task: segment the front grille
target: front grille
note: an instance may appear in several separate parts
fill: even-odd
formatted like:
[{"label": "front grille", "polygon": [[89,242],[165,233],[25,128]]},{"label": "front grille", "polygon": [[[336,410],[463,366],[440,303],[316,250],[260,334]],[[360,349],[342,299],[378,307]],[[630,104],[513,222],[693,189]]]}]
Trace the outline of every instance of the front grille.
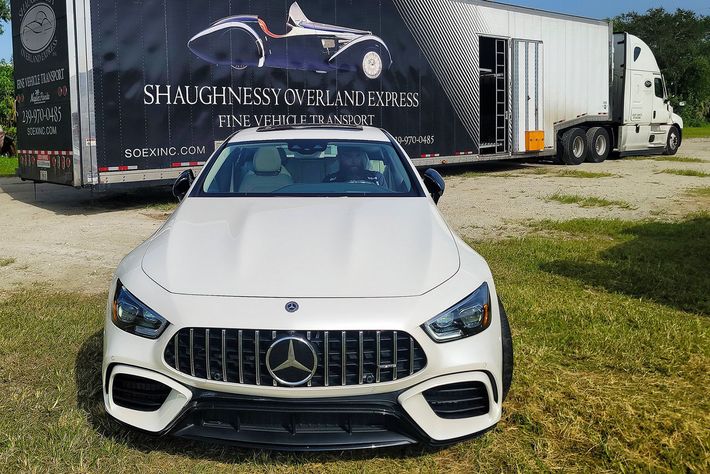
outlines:
[{"label": "front grille", "polygon": [[145,378],[126,374],[119,374],[114,378],[113,385],[113,401],[116,405],[134,410],[150,412],[158,410],[166,400],[171,390],[171,388],[159,382]]},{"label": "front grille", "polygon": [[367,384],[393,381],[414,374],[426,366],[426,356],[420,345],[406,332],[396,331],[288,331],[199,328],[185,328],[177,332],[165,348],[164,359],[169,366],[182,373],[198,378],[239,384],[276,386],[280,384],[270,375],[266,365],[266,353],[273,342],[285,337],[299,337],[309,341],[316,353],[317,363],[316,372],[306,386],[319,387]]},{"label": "front grille", "polygon": [[485,414],[489,412],[489,401],[488,392],[485,385],[480,382],[464,382],[446,385],[427,390],[423,394],[433,411],[441,418],[450,419],[468,418]]}]

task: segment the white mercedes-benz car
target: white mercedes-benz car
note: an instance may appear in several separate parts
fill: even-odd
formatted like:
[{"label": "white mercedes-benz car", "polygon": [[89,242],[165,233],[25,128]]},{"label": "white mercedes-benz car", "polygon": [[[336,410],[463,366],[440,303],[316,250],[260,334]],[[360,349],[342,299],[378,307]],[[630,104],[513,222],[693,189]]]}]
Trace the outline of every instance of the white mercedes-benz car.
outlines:
[{"label": "white mercedes-benz car", "polygon": [[510,329],[487,263],[450,230],[435,206],[445,189],[440,174],[430,169],[421,178],[405,152],[387,131],[366,127],[283,126],[243,130],[230,137],[208,161],[196,179],[188,170],[175,181],[174,192],[183,202],[156,233],[122,260],[111,283],[106,314],[102,374],[105,408],[113,418],[146,432],[229,442],[245,446],[289,450],[337,450],[410,444],[445,445],[485,432],[500,420],[502,404],[511,383],[513,365]]}]

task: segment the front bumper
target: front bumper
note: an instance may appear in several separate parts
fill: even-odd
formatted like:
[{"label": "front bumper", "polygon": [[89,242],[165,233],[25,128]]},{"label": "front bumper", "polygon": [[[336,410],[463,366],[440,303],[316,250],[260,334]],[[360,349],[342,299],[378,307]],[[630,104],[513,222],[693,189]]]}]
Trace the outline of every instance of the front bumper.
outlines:
[{"label": "front bumper", "polygon": [[[123,365],[115,365],[110,368],[109,380],[105,385],[104,396],[107,412],[119,421],[155,435],[170,435],[192,439],[222,442],[253,448],[262,448],[292,451],[318,451],[388,447],[420,443],[431,446],[446,445],[481,434],[495,426],[500,417],[500,406],[494,399],[494,387],[491,376],[483,372],[467,372],[435,378],[405,390],[362,396],[302,399],[288,399],[218,392],[185,386],[163,375],[144,369]],[[472,417],[449,419],[442,418],[435,413],[424,395],[429,390],[436,387],[459,386],[463,383],[475,383],[486,389],[487,413]],[[161,383],[171,389],[159,409],[152,411],[137,410],[120,405],[114,398],[114,383],[121,376],[138,377]]]}]

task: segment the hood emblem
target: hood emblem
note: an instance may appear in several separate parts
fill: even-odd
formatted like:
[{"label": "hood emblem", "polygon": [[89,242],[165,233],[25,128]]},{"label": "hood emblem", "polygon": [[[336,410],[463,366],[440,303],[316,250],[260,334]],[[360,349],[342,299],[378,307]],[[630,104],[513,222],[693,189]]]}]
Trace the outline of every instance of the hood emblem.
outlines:
[{"label": "hood emblem", "polygon": [[286,311],[290,313],[294,313],[295,312],[299,309],[299,304],[294,301],[289,301],[285,306]]},{"label": "hood emblem", "polygon": [[266,354],[266,366],[270,375],[280,384],[288,386],[297,386],[302,385],[310,381],[317,369],[317,356],[315,350],[308,340],[297,337],[290,337],[282,338],[274,342],[269,348]]}]

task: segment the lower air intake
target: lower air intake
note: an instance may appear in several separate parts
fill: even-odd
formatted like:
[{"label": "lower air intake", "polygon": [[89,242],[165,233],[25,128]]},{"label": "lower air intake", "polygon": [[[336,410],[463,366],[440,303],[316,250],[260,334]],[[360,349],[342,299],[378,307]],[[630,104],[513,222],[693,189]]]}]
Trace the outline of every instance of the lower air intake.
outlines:
[{"label": "lower air intake", "polygon": [[473,417],[486,414],[489,410],[489,401],[488,392],[485,385],[480,382],[463,382],[459,383],[446,385],[427,390],[423,394],[430,406],[437,416],[447,419],[456,419]]},{"label": "lower air intake", "polygon": [[159,382],[146,378],[125,374],[119,374],[115,376],[113,384],[113,401],[116,405],[133,410],[149,412],[158,410],[163,404],[169,395],[171,388]]}]

